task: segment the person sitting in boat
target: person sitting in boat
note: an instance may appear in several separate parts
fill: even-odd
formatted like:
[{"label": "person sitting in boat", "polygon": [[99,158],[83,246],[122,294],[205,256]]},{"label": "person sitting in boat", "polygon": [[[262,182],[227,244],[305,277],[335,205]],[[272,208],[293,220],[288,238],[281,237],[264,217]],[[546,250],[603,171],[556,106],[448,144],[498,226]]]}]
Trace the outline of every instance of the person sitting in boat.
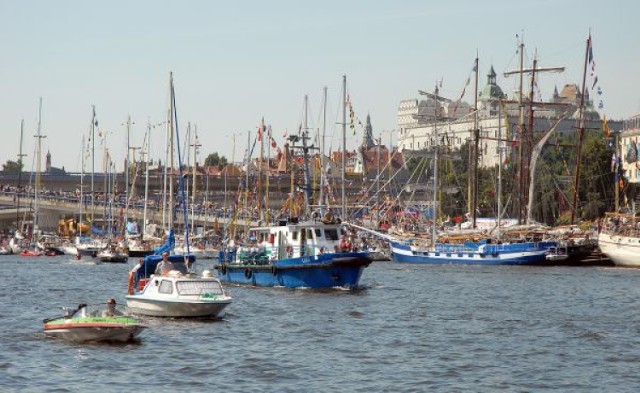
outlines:
[{"label": "person sitting in boat", "polygon": [[108,317],[119,316],[123,315],[120,311],[116,310],[116,303],[115,299],[111,298],[109,298],[106,303],[107,307],[106,306],[106,310],[103,311],[102,316],[104,317]]},{"label": "person sitting in boat", "polygon": [[334,219],[332,209],[328,209],[328,210],[323,217],[321,221],[325,224],[332,224],[334,223]]},{"label": "person sitting in boat", "polygon": [[162,260],[157,266],[155,272],[156,275],[166,275],[169,271],[173,270],[173,266],[172,262],[169,261],[169,253],[165,251],[165,252],[162,253]]}]

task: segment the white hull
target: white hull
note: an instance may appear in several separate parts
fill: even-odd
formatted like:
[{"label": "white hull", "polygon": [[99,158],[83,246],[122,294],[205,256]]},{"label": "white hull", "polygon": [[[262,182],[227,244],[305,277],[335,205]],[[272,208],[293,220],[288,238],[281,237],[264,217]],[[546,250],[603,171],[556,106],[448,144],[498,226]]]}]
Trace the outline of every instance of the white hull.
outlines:
[{"label": "white hull", "polygon": [[232,300],[209,301],[205,302],[167,299],[155,299],[141,295],[129,295],[127,298],[127,304],[130,311],[135,314],[150,316],[167,317],[204,317],[219,318],[224,316],[226,306],[230,304]]},{"label": "white hull", "polygon": [[128,326],[106,327],[90,327],[58,328],[45,330],[45,336],[57,338],[64,340],[77,343],[84,342],[110,341],[113,342],[127,342],[132,340],[138,336],[144,328],[139,325],[132,325]]},{"label": "white hull", "polygon": [[598,240],[598,244],[602,252],[609,257],[614,264],[618,266],[633,267],[640,267],[640,238],[630,236],[612,235],[605,233],[600,233]]},{"label": "white hull", "polygon": [[10,251],[14,254],[20,254],[23,250],[23,248],[18,242],[15,238],[12,238],[9,243],[9,247]]},{"label": "white hull", "polygon": [[60,250],[66,255],[77,255],[78,251],[76,247],[72,245],[64,245],[60,247]]},{"label": "white hull", "polygon": [[148,316],[169,317],[200,317],[219,318],[224,316],[225,308],[233,301],[224,291],[218,279],[211,276],[210,272],[206,271],[207,275],[201,277],[194,274],[184,275],[175,270],[166,275],[155,275],[151,277],[145,288],[138,293],[126,296],[128,309],[131,313]]}]

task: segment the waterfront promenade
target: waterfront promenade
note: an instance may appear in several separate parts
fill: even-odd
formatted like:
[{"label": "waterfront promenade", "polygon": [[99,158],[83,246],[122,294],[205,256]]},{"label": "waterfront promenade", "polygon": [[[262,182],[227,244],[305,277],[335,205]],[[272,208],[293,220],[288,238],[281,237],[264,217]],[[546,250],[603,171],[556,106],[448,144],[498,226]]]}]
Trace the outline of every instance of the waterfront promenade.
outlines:
[{"label": "waterfront promenade", "polygon": [[[49,196],[39,200],[40,210],[39,220],[41,229],[48,231],[53,231],[57,228],[59,219],[77,217],[79,213],[79,206],[77,201],[70,201],[68,196]],[[197,212],[189,215],[189,225],[193,219],[196,226],[204,226],[212,228],[217,219],[218,225],[224,225],[230,223],[229,210],[218,209],[207,213]],[[6,209],[0,209],[0,219],[3,228],[7,228],[10,223],[15,222],[17,213],[13,193],[0,193],[0,204]],[[29,214],[34,204],[33,198],[21,198],[20,216],[27,214],[26,220],[31,220]],[[129,206],[128,213],[130,218],[140,222],[143,218],[144,209],[138,206]],[[147,209],[147,219],[158,223],[162,221],[162,213],[156,207]],[[236,224],[242,226],[254,226],[259,223],[256,219],[242,215],[236,219]],[[103,218],[106,213],[105,205],[97,205],[95,211],[95,216]],[[176,214],[174,225],[183,225],[183,214]],[[113,213],[118,218],[124,208],[118,205]],[[85,208],[85,214],[90,214],[90,208]]]}]

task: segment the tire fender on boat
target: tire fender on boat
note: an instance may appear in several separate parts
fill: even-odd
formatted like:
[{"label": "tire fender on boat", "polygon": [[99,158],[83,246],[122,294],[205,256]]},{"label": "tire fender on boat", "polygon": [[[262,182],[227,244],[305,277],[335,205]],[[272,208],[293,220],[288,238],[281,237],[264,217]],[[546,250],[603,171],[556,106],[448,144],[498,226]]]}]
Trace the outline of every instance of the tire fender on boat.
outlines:
[{"label": "tire fender on boat", "polygon": [[244,274],[247,279],[250,279],[252,276],[252,270],[248,268],[246,268]]},{"label": "tire fender on boat", "polygon": [[226,265],[224,263],[222,264],[221,265],[220,270],[223,275],[225,275],[227,271]]}]

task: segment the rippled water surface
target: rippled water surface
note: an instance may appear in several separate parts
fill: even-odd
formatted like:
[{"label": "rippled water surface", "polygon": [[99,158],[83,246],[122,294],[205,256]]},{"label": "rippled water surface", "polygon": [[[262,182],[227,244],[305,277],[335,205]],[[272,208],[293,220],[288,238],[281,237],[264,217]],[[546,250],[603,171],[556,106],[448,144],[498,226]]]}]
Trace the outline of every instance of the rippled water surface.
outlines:
[{"label": "rippled water surface", "polygon": [[145,319],[148,325],[139,342],[125,345],[72,345],[44,338],[41,319],[60,314],[59,306],[73,306],[80,302],[102,303],[110,296],[123,303],[129,264],[79,264],[66,257],[30,258],[0,256],[5,276],[0,291],[0,391],[75,391],[120,392],[124,391],[313,392],[510,391],[591,391],[640,392],[640,321],[638,302],[640,291],[640,270],[609,268],[564,268],[423,266],[377,263],[365,270],[361,282],[366,289],[352,292],[229,287],[234,300],[223,321]]}]

